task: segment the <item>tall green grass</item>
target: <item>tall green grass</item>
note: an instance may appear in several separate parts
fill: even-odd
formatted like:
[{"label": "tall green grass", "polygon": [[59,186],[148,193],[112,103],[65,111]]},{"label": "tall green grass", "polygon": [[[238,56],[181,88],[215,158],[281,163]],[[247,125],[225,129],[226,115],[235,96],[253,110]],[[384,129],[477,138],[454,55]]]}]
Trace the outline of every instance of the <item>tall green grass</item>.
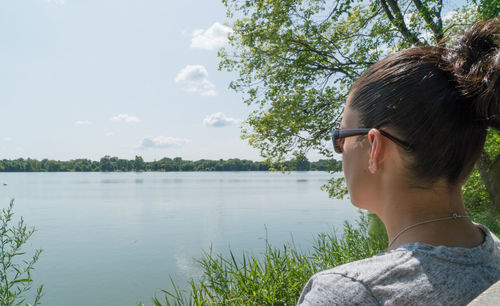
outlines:
[{"label": "tall green grass", "polygon": [[202,275],[196,279],[191,279],[187,290],[180,289],[179,284],[172,283],[173,290],[162,290],[162,294],[153,298],[154,305],[295,305],[303,287],[314,273],[353,261],[369,257],[381,252],[387,247],[387,238],[385,234],[369,228],[371,217],[363,214],[355,227],[346,221],[341,235],[331,234],[319,234],[315,240],[310,251],[302,251],[296,248],[293,243],[288,243],[280,247],[272,247],[266,239],[265,251],[258,255],[251,255],[245,254],[237,258],[232,251],[227,257],[209,251],[197,260],[202,270]]}]

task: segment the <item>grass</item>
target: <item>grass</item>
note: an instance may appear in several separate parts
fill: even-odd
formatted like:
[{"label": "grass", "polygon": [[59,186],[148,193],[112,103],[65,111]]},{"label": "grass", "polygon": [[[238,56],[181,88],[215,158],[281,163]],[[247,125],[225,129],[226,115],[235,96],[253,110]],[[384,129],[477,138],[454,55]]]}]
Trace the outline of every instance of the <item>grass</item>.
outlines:
[{"label": "grass", "polygon": [[[153,305],[295,305],[305,284],[314,273],[343,264],[370,257],[384,251],[387,245],[387,238],[384,225],[373,213],[362,214],[355,227],[346,221],[341,234],[318,234],[309,252],[297,249],[293,243],[287,243],[280,247],[273,247],[265,239],[265,251],[258,255],[249,255],[245,253],[238,258],[231,251],[227,257],[209,251],[197,260],[202,272],[200,277],[189,281],[188,289],[184,290],[171,279],[172,290],[162,290],[162,294],[153,298]],[[500,223],[497,211],[481,202],[475,205],[467,204],[467,211],[473,221],[486,225],[493,233],[500,235]]]},{"label": "grass", "polygon": [[155,305],[252,305],[295,305],[305,284],[314,273],[353,261],[369,257],[382,252],[387,246],[387,237],[383,234],[378,234],[368,225],[372,216],[362,214],[357,226],[345,222],[342,235],[330,234],[319,234],[313,244],[311,251],[300,251],[291,243],[285,244],[281,247],[272,247],[266,239],[265,251],[258,255],[252,255],[244,254],[238,258],[230,251],[228,258],[210,251],[197,260],[202,270],[202,275],[196,279],[191,279],[187,290],[182,289],[171,280],[173,290],[162,290],[162,296],[156,296],[152,299]]}]

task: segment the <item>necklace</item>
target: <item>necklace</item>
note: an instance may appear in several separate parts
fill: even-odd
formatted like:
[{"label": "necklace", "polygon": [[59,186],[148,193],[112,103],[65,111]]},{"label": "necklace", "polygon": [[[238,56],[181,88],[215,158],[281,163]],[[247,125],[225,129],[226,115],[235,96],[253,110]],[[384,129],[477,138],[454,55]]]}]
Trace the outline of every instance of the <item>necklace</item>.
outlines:
[{"label": "necklace", "polygon": [[452,216],[434,219],[432,219],[416,223],[412,225],[406,227],[399,231],[396,235],[390,242],[388,245],[388,249],[390,249],[391,245],[395,242],[400,235],[412,228],[423,224],[440,221],[462,218],[467,218],[467,216],[465,215],[458,215],[457,213],[453,213]]}]

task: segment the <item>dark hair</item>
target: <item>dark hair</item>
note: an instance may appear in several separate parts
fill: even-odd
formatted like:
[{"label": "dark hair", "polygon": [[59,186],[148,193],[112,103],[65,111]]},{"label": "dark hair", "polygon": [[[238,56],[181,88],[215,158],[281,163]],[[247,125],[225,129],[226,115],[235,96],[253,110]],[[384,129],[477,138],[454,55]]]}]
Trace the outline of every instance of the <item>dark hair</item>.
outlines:
[{"label": "dark hair", "polygon": [[497,43],[500,38],[500,22],[491,20],[474,24],[450,49],[443,46],[428,46],[412,48],[398,52],[379,61],[369,68],[355,83],[350,93],[350,106],[359,112],[361,127],[387,127],[397,136],[411,144],[415,150],[409,153],[408,169],[414,180],[424,187],[440,178],[445,178],[452,184],[462,182],[470,172],[479,157],[485,141],[488,125],[500,130],[500,49]]}]

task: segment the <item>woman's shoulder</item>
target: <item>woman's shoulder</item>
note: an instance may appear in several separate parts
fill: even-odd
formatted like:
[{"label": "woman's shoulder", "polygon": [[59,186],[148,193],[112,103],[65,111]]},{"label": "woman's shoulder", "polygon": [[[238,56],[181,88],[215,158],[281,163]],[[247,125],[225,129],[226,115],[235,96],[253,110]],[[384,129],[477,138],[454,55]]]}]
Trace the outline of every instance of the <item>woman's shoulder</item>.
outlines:
[{"label": "woman's shoulder", "polygon": [[355,279],[369,286],[375,279],[379,280],[383,277],[392,274],[395,269],[405,269],[405,267],[411,267],[418,264],[418,259],[415,258],[414,254],[414,250],[401,249],[388,252],[384,252],[374,256],[364,259],[344,264],[331,269],[322,271],[314,275],[313,277],[324,280],[332,277],[332,275],[341,275],[347,278]]},{"label": "woman's shoulder", "polygon": [[325,305],[325,303],[331,305],[353,305],[357,304],[370,305],[379,305],[378,300],[372,292],[373,280],[381,278],[395,267],[403,263],[412,257],[406,252],[401,252],[387,252],[365,259],[356,261],[338,266],[334,268],[319,272],[312,276],[304,288],[297,305]]},{"label": "woman's shoulder", "polygon": [[300,297],[299,304],[307,305],[322,304],[317,301],[334,301],[329,304],[356,304],[353,300],[362,299],[363,304],[395,303],[399,304],[414,303],[418,301],[423,303],[450,300],[458,301],[471,300],[497,280],[500,273],[500,241],[484,226],[485,240],[480,246],[471,249],[463,248],[453,248],[416,243],[405,244],[394,250],[382,253],[372,257],[338,266],[334,268],[317,273],[309,280]]},{"label": "woman's shoulder", "polygon": [[356,305],[378,305],[377,300],[370,289],[360,280],[349,276],[334,268],[320,272],[311,277],[302,292],[297,304],[300,305]]}]

